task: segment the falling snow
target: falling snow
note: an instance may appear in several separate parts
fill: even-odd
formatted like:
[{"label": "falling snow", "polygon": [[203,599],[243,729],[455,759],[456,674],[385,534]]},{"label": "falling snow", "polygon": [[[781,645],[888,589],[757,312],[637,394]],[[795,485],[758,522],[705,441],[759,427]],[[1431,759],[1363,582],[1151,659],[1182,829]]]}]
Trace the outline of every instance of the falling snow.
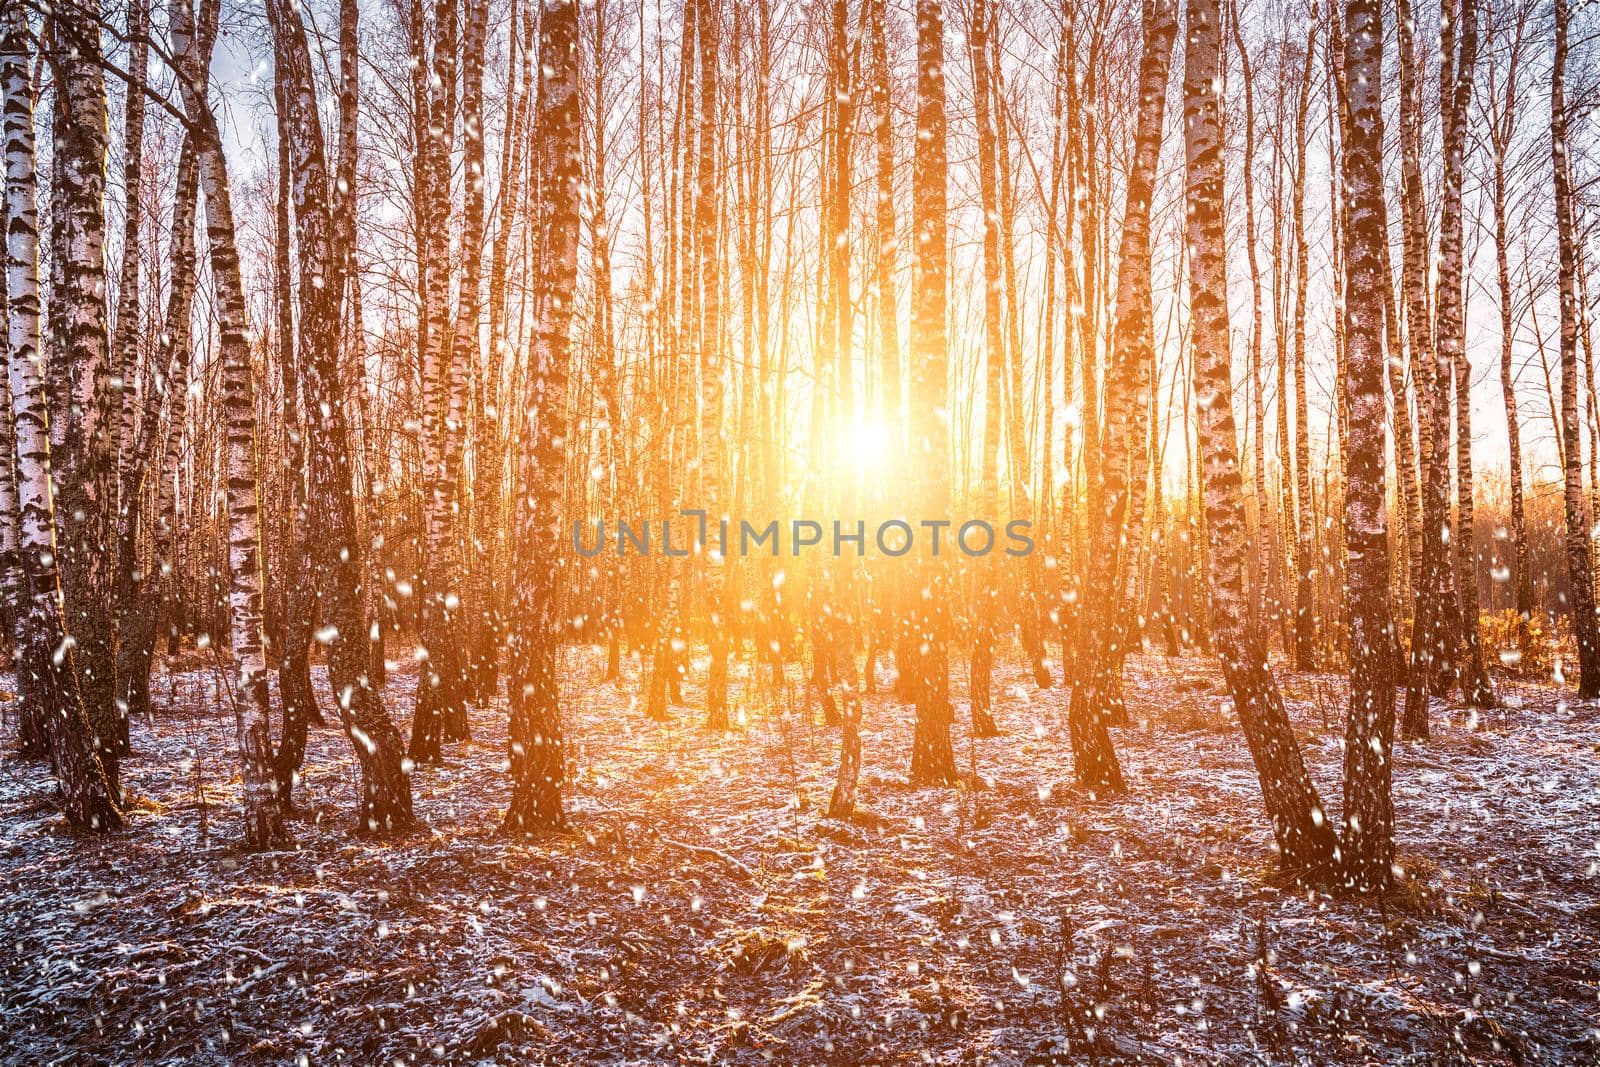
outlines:
[{"label": "falling snow", "polygon": [[[1508,708],[1473,713],[1436,707],[1434,739],[1396,748],[1395,792],[1404,880],[1380,901],[1338,900],[1294,889],[1274,873],[1252,766],[1213,667],[1204,659],[1137,656],[1128,665],[1129,724],[1117,737],[1133,792],[1094,804],[1071,785],[1061,691],[1035,691],[1008,668],[998,675],[1000,737],[973,744],[958,728],[962,788],[910,789],[903,778],[911,718],[884,695],[866,700],[862,813],[851,825],[822,819],[836,759],[833,732],[778,698],[752,696],[743,728],[709,739],[686,708],[665,725],[647,722],[624,688],[598,681],[603,659],[576,648],[567,652],[571,834],[514,843],[499,834],[504,708],[474,712],[474,738],[416,776],[416,804],[427,830],[375,844],[348,836],[356,779],[348,746],[333,728],[313,732],[293,851],[241,853],[232,721],[209,670],[157,678],[157,720],[139,729],[124,771],[133,814],[129,833],[93,840],[71,837],[47,796],[47,770],[37,763],[0,763],[0,998],[11,1061],[316,1062],[706,1062],[1052,1062],[1205,1062],[1582,1061],[1600,1052],[1593,1025],[1600,980],[1600,766],[1600,708],[1561,700],[1548,685],[1504,685]],[[1335,675],[1289,678],[1285,696],[1313,772],[1329,796],[1339,773],[1343,683]],[[389,693],[404,708],[416,676],[397,672]]]}]

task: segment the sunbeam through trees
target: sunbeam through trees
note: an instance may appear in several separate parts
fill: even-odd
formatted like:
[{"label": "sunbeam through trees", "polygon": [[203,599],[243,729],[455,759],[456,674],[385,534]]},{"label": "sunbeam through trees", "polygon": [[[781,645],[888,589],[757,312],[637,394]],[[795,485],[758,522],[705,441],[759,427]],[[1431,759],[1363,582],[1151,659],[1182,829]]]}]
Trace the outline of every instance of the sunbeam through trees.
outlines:
[{"label": "sunbeam through trees", "polygon": [[1579,1063],[1599,1058],[1600,639],[1593,540],[1599,523],[1600,6],[1549,0],[9,0],[0,19],[5,243],[0,435],[0,1063]]}]

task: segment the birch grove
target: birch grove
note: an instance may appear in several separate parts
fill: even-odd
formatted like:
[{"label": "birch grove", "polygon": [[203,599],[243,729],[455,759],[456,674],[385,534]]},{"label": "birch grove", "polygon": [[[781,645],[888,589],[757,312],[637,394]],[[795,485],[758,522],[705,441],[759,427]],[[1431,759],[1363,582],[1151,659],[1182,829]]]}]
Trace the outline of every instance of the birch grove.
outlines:
[{"label": "birch grove", "polygon": [[[906,971],[937,1018],[927,1047],[972,1052],[968,1029],[1048,1007],[1061,1041],[1018,1056],[1124,1059],[1180,967],[1138,980],[1117,970],[1185,923],[1132,917],[1165,899],[1140,878],[1250,886],[1244,963],[1266,1011],[1160,1054],[1198,1060],[1400,1054],[1385,1039],[1340,1041],[1395,1003],[1280,977],[1269,931],[1375,907],[1387,956],[1425,972],[1457,941],[1472,959],[1453,961],[1438,1057],[1582,1060],[1580,1039],[1534,1052],[1538,983],[1485,975],[1477,954],[1553,885],[1589,891],[1579,853],[1542,822],[1588,819],[1600,642],[1593,538],[1599,502],[1600,12],[1568,0],[1109,0],[1051,5],[1030,0],[660,0],[19,0],[0,15],[5,257],[0,466],[0,852],[30,856],[36,839],[138,855],[160,826],[296,901],[337,891],[344,911],[390,915],[344,964],[404,975],[405,997],[374,999],[367,1046],[261,1038],[264,1056],[480,1059],[566,1029],[563,995],[649,1023],[626,1056],[878,1060],[906,1051],[877,1007],[783,1044],[869,984],[831,954],[911,915],[929,927]],[[487,901],[459,919],[495,953],[487,992],[449,1033],[398,1021],[448,967],[455,936],[408,927],[444,864],[469,880],[526,875],[529,907]],[[623,907],[681,909],[651,935],[611,931],[610,903],[584,913],[596,977],[571,978],[569,904],[602,855]],[[717,991],[659,1017],[661,983],[706,965]],[[151,1062],[178,1055],[176,1030],[118,1038],[112,1056]],[[125,922],[139,864],[108,860],[104,904]],[[263,952],[240,994],[311,970]],[[810,971],[783,1006],[744,1002],[744,990]],[[1483,843],[1530,819],[1505,875]],[[1000,965],[937,962],[1007,951],[1015,988],[985,985]],[[139,958],[181,938],[115,928]],[[687,1021],[706,1001],[727,1014],[715,1042]],[[671,878],[622,873],[655,852],[677,857]],[[1533,969],[1551,961],[1501,945],[1483,959]],[[742,885],[737,924],[706,904]],[[220,1058],[250,1058],[231,1015]],[[1185,1027],[1211,1010],[1184,992]]]}]

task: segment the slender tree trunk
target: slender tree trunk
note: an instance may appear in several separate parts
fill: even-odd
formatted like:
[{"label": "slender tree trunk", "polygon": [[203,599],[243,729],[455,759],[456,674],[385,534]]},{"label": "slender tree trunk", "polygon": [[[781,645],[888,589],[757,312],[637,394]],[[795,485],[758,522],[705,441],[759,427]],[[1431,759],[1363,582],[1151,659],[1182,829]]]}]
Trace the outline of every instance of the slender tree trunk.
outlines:
[{"label": "slender tree trunk", "polygon": [[[484,66],[488,32],[489,0],[468,0],[462,52],[462,120],[465,174],[460,258],[462,273],[451,352],[458,379],[452,399],[452,409],[458,421],[456,456],[451,475],[458,498],[462,481],[460,443],[468,416],[460,376],[479,374],[486,203],[485,199]],[[464,709],[470,692],[481,702],[494,692],[482,693],[478,680],[495,676],[496,645],[491,641],[482,646],[470,646],[457,635],[457,677],[459,694],[444,722],[446,740],[465,740],[470,736]],[[468,602],[449,617],[457,630],[470,634],[484,610],[483,601],[492,595],[490,583],[474,581],[464,567],[466,531],[458,518],[452,539],[457,557],[457,574]],[[496,435],[499,429],[484,418],[474,418],[475,448],[481,447],[483,437]],[[473,500],[474,526],[498,512],[491,508],[488,515],[480,514],[477,500]],[[474,557],[482,556],[481,542],[473,548]],[[480,565],[472,568],[475,573],[485,569]],[[481,450],[474,459],[482,462]]]},{"label": "slender tree trunk", "polygon": [[1288,717],[1258,639],[1249,626],[1243,587],[1247,537],[1233,414],[1223,205],[1224,177],[1219,117],[1220,35],[1217,0],[1189,0],[1185,58],[1184,109],[1187,170],[1188,237],[1194,356],[1194,383],[1198,404],[1199,441],[1204,465],[1203,493],[1211,607],[1211,637],[1252,754],[1282,863],[1287,870],[1312,877],[1324,876],[1334,862],[1334,834],[1306,769]]},{"label": "slender tree trunk", "polygon": [[[948,340],[947,335],[947,153],[942,0],[917,0],[917,133],[913,163],[913,255],[911,345],[913,465],[918,472],[918,501],[930,516],[945,516],[949,506]],[[954,782],[956,771],[950,734],[952,715],[948,670],[950,579],[944,561],[919,548],[914,599],[911,688],[916,717],[910,778],[919,785]]]},{"label": "slender tree trunk", "polygon": [[898,242],[894,189],[893,103],[890,92],[888,51],[886,38],[887,0],[867,0],[872,6],[869,28],[872,73],[871,97],[875,115],[877,256],[875,266],[875,283],[878,306],[879,343],[882,361],[884,408],[892,427],[891,447],[896,455],[904,435],[905,401],[899,347],[898,305],[895,275],[897,270]]},{"label": "slender tree trunk", "polygon": [[[19,638],[26,596],[20,564],[20,516],[16,470],[16,435],[7,373],[0,373],[0,621],[8,647],[5,659],[9,660],[16,680],[17,700],[23,713],[19,719],[17,737],[19,757],[31,759],[47,754],[42,725],[35,713],[38,700],[24,690],[28,672],[20,669]],[[7,283],[0,277],[0,319],[10,322]],[[8,327],[0,336],[0,356],[9,361],[10,336]],[[0,202],[0,229],[2,233],[7,217],[5,205]],[[0,274],[5,270],[0,261]]]},{"label": "slender tree trunk", "polygon": [[[1501,334],[1500,353],[1500,381],[1508,435],[1511,556],[1510,560],[1516,611],[1525,618],[1530,617],[1535,609],[1532,580],[1528,556],[1521,433],[1516,394],[1513,359],[1514,299],[1509,264],[1509,243],[1507,225],[1505,157],[1502,144],[1496,143],[1495,151],[1493,191],[1495,248]],[[1511,115],[1515,113],[1512,96],[1506,106]]]},{"label": "slender tree trunk", "polygon": [[426,553],[421,607],[420,646],[427,654],[421,665],[409,750],[410,759],[419,763],[439,761],[442,742],[457,739],[465,724],[465,678],[460,634],[460,547],[456,520],[461,436],[464,431],[462,375],[465,353],[456,350],[450,312],[452,191],[451,166],[455,119],[458,0],[438,0],[435,8],[432,83],[426,157],[429,226],[423,234],[428,265],[425,310],[427,343],[424,354],[422,401],[423,452],[427,468],[424,516]]},{"label": "slender tree trunk", "polygon": [[[992,85],[989,69],[989,14],[984,0],[973,0],[969,35],[976,117],[980,200],[984,218],[983,241],[985,387],[980,468],[979,510],[991,524],[1000,520],[998,463],[1002,423],[1002,399],[1006,374],[1000,220],[996,181],[995,132],[990,96]],[[1000,632],[1002,569],[999,555],[992,554],[984,563],[985,574],[978,587],[969,678],[973,735],[980,737],[993,737],[999,732],[992,715],[991,678],[997,640]]]},{"label": "slender tree trunk", "polygon": [[[140,365],[140,267],[142,226],[143,132],[145,113],[143,86],[148,64],[146,0],[129,0],[126,27],[130,43],[130,72],[136,81],[125,94],[123,158],[124,190],[124,219],[118,294],[118,309],[112,341],[113,368],[110,384],[117,406],[116,442],[117,472],[112,490],[117,520],[110,525],[117,535],[134,503],[119,493],[129,482],[127,473],[136,461],[134,432],[137,412],[135,381]],[[120,631],[119,618],[128,604],[121,596],[129,589],[120,577],[132,561],[124,562],[119,552],[113,552],[112,604],[113,624]],[[124,686],[119,680],[113,707],[116,717],[116,752],[120,757],[129,751],[127,703],[121,699]],[[119,550],[123,541],[118,535],[115,542]]]},{"label": "slender tree trunk", "polygon": [[[1589,489],[1591,518],[1600,513],[1600,395],[1596,389],[1593,339],[1592,335],[1586,255],[1581,240],[1576,255],[1579,320],[1579,337],[1583,354],[1584,372],[1590,436],[1589,467],[1590,478]],[[1581,233],[1581,220],[1578,224]]]},{"label": "slender tree trunk", "polygon": [[1318,626],[1313,582],[1319,565],[1312,501],[1306,331],[1309,247],[1305,228],[1306,150],[1308,114],[1317,25],[1314,19],[1307,34],[1295,119],[1295,148],[1291,214],[1295,260],[1293,327],[1294,391],[1295,422],[1294,437],[1296,491],[1296,591],[1294,629],[1294,669],[1304,672],[1317,670],[1316,653]]},{"label": "slender tree trunk", "polygon": [[[878,347],[882,385],[880,407],[888,425],[887,459],[892,468],[901,463],[906,435],[906,406],[901,369],[895,276],[898,244],[893,182],[894,172],[893,132],[886,32],[887,0],[868,0],[867,16],[876,156],[876,254],[872,288],[877,303]],[[877,655],[880,639],[893,629],[898,635],[907,603],[899,576],[883,570],[870,578],[869,632],[864,685],[866,693],[874,692]],[[861,701],[854,693],[847,693],[841,740],[841,760],[828,810],[829,818],[850,819],[856,808],[861,757],[860,731]]]},{"label": "slender tree trunk", "polygon": [[[1417,377],[1421,479],[1422,552],[1414,583],[1415,596],[1406,701],[1401,723],[1402,736],[1409,739],[1427,737],[1429,698],[1443,678],[1454,676],[1454,641],[1449,632],[1453,609],[1453,585],[1448,557],[1449,519],[1448,513],[1450,412],[1448,382],[1450,360],[1440,361],[1428,309],[1429,245],[1420,166],[1421,106],[1409,0],[1397,0],[1401,111],[1402,213],[1405,236],[1406,319],[1411,349],[1411,366]],[[1453,42],[1453,22],[1446,19],[1446,43]],[[1444,54],[1454,56],[1453,43]]]},{"label": "slender tree trunk", "polygon": [[1120,792],[1125,786],[1106,726],[1108,706],[1121,665],[1119,612],[1135,611],[1130,602],[1117,603],[1119,566],[1130,566],[1127,513],[1132,480],[1147,478],[1145,466],[1133,463],[1133,455],[1144,452],[1154,354],[1150,235],[1150,205],[1159,162],[1172,51],[1177,29],[1177,6],[1173,0],[1145,0],[1142,11],[1144,46],[1139,69],[1139,103],[1133,159],[1129,174],[1121,242],[1112,355],[1105,388],[1106,415],[1099,484],[1090,487],[1097,505],[1092,514],[1090,558],[1098,562],[1090,569],[1088,587],[1088,669],[1074,689],[1069,718],[1078,783],[1097,794]]},{"label": "slender tree trunk", "polygon": [[[590,197],[592,204],[590,226],[593,311],[590,324],[594,357],[595,392],[603,404],[601,419],[606,476],[604,480],[604,502],[608,514],[621,514],[632,467],[627,453],[627,436],[622,413],[622,374],[617,362],[610,232],[607,123],[595,122],[590,139]],[[613,557],[605,564],[601,579],[604,583],[601,628],[607,647],[606,680],[619,680],[621,669],[621,646],[626,622],[625,587],[622,563]],[[591,114],[608,115],[616,103],[607,93],[609,65],[606,59],[609,37],[609,5],[594,4],[592,49],[595,59],[591,64]]]},{"label": "slender tree trunk", "polygon": [[311,673],[312,645],[320,608],[310,544],[307,539],[307,479],[305,435],[295,327],[291,255],[291,126],[287,100],[288,86],[275,77],[274,97],[278,118],[279,187],[276,202],[278,235],[274,250],[277,279],[277,321],[280,367],[283,380],[281,407],[285,439],[284,467],[289,490],[285,535],[284,616],[278,674],[283,721],[277,757],[279,796],[286,810],[292,807],[293,778],[302,764],[310,725],[324,721],[316,700]]},{"label": "slender tree trunk", "polygon": [[534,297],[534,346],[530,356],[532,397],[519,450],[518,469],[530,506],[522,511],[517,539],[515,597],[510,640],[510,750],[512,793],[503,826],[510,833],[524,833],[561,829],[565,824],[560,788],[565,776],[557,661],[560,630],[558,601],[564,552],[561,545],[563,484],[567,435],[566,405],[572,300],[576,288],[582,172],[579,133],[577,4],[572,0],[542,0],[539,58],[543,75],[536,127],[534,164],[539,176],[539,199],[535,219],[541,256]]},{"label": "slender tree trunk", "polygon": [[[1400,565],[1405,575],[1400,591],[1408,598],[1412,595],[1419,568],[1417,563],[1421,542],[1419,494],[1416,478],[1416,442],[1414,437],[1405,364],[1405,352],[1393,280],[1394,274],[1390,248],[1387,238],[1382,247],[1385,283],[1383,294],[1387,339],[1386,371],[1393,413],[1397,491],[1402,508],[1401,551]],[[1396,674],[1397,684],[1403,676]]]},{"label": "slender tree trunk", "polygon": [[[1007,331],[1007,408],[1006,429],[1011,518],[1034,523],[1035,517],[1029,490],[1030,448],[1025,425],[1023,386],[1023,304],[1019,297],[1016,258],[1016,183],[1010,155],[1011,107],[1006,97],[1000,42],[999,17],[1001,5],[991,3],[988,41],[991,54],[989,65],[993,117],[996,133],[996,160]],[[1035,685],[1042,689],[1051,687],[1054,681],[1047,664],[1041,630],[1039,591],[1043,584],[1041,553],[1030,553],[1014,578],[1018,636]],[[1141,490],[1136,511],[1141,524],[1143,499]]]},{"label": "slender tree trunk", "polygon": [[[118,499],[124,502],[119,517],[117,560],[117,603],[144,605],[144,610],[118,612],[118,687],[126,719],[150,716],[149,677],[160,626],[175,624],[174,524],[170,521],[182,423],[186,409],[192,308],[196,283],[195,232],[199,182],[198,159],[192,134],[186,132],[179,152],[168,253],[173,265],[164,324],[155,356],[156,373],[147,380],[130,449],[134,458],[122,467]],[[155,477],[155,520],[151,559],[143,565],[137,552],[150,476]]]},{"label": "slender tree trunk", "polygon": [[[695,274],[687,267],[692,255],[697,140],[692,136],[696,109],[693,88],[698,3],[685,4],[679,56],[678,97],[671,149],[673,182],[668,190],[668,203],[678,211],[669,213],[665,290],[668,305],[665,365],[670,386],[660,391],[659,431],[667,446],[658,451],[655,483],[658,505],[663,515],[676,515],[681,505],[673,463],[686,463],[693,428],[686,421],[693,408],[689,387],[695,367],[698,332],[688,326],[695,307]],[[657,721],[666,719],[668,704],[680,699],[688,643],[684,631],[685,568],[671,560],[663,560],[667,573],[664,607],[657,612],[655,652],[646,705],[646,716]],[[684,531],[677,530],[681,545]]]},{"label": "slender tree trunk", "polygon": [[1292,656],[1295,640],[1295,615],[1288,606],[1296,601],[1297,592],[1292,583],[1299,570],[1300,549],[1295,504],[1296,483],[1289,413],[1291,405],[1288,370],[1289,364],[1288,289],[1284,282],[1285,269],[1283,171],[1283,103],[1280,98],[1277,114],[1278,135],[1274,139],[1272,178],[1273,224],[1271,234],[1271,258],[1273,265],[1273,303],[1276,403],[1276,435],[1279,493],[1276,528],[1280,552],[1274,586],[1281,609],[1278,620],[1281,641],[1286,657]]},{"label": "slender tree trunk", "polygon": [[1456,437],[1457,521],[1452,531],[1455,555],[1456,601],[1458,612],[1458,674],[1464,701],[1470,707],[1493,707],[1496,701],[1484,664],[1479,629],[1476,546],[1473,525],[1472,443],[1470,405],[1471,368],[1467,356],[1463,249],[1462,184],[1467,128],[1478,40],[1476,0],[1461,0],[1455,28],[1460,48],[1454,63],[1445,62],[1453,85],[1446,124],[1444,190],[1441,223],[1440,262],[1436,312],[1437,373],[1441,384],[1453,376]]},{"label": "slender tree trunk", "polygon": [[[725,432],[723,377],[725,368],[722,340],[722,283],[718,226],[720,207],[720,171],[717,141],[719,38],[717,7],[712,0],[695,0],[698,7],[696,22],[699,57],[700,129],[698,185],[696,212],[700,321],[701,425],[701,463],[702,505],[713,530],[729,516],[728,497],[725,474],[728,449]],[[731,565],[707,545],[703,550],[706,580],[703,592],[709,624],[710,663],[707,680],[707,727],[713,731],[727,730],[729,723],[727,700],[729,639],[735,605],[729,603],[724,592],[732,586],[726,575]]]},{"label": "slender tree trunk", "polygon": [[506,435],[502,427],[501,377],[508,350],[506,316],[507,268],[511,239],[528,186],[523,180],[527,117],[534,107],[534,52],[537,12],[530,1],[521,14],[521,44],[517,48],[518,23],[511,19],[511,56],[521,55],[520,90],[510,104],[502,158],[498,221],[492,249],[488,288],[489,342],[482,411],[485,422],[478,427],[473,488],[474,506],[480,522],[477,608],[479,613],[475,685],[479,700],[487,700],[498,688],[499,659],[505,631],[503,600],[491,578],[503,568],[506,559],[504,482],[506,462]]},{"label": "slender tree trunk", "polygon": [[1350,421],[1364,429],[1353,437],[1345,463],[1344,535],[1347,554],[1347,645],[1350,662],[1350,685],[1345,744],[1345,775],[1341,856],[1346,884],[1363,892],[1387,888],[1394,856],[1391,751],[1395,714],[1396,641],[1390,610],[1390,568],[1386,505],[1384,386],[1386,354],[1385,321],[1371,313],[1391,284],[1384,254],[1388,239],[1381,156],[1384,131],[1382,104],[1382,6],[1379,0],[1345,0],[1343,17],[1346,31],[1338,87],[1342,104],[1343,182],[1349,213],[1343,236],[1348,289],[1342,310],[1346,345],[1344,380]]},{"label": "slender tree trunk", "polygon": [[[876,157],[876,255],[872,291],[877,304],[878,342],[882,380],[880,407],[889,429],[887,465],[891,470],[903,469],[908,426],[895,277],[898,267],[898,228],[894,192],[893,102],[891,96],[886,24],[888,0],[869,0],[868,28],[872,78],[870,91],[874,118]],[[897,673],[904,668],[899,651],[904,648],[907,587],[899,574],[887,568],[872,577],[869,640],[864,683],[866,693],[874,692],[878,648],[884,640],[895,649]],[[848,807],[854,808],[854,782],[850,785]],[[842,781],[834,796],[841,796]]]},{"label": "slender tree trunk", "polygon": [[[142,252],[143,210],[143,139],[145,112],[143,85],[148,66],[148,13],[145,0],[128,0],[126,26],[130,52],[129,72],[134,81],[125,94],[123,150],[123,243],[120,255],[117,314],[113,335],[114,376],[111,385],[119,400],[117,440],[119,464],[119,488],[133,459],[136,408],[135,377],[139,370],[140,308],[140,260]],[[119,511],[127,502],[118,497]]]},{"label": "slender tree trunk", "polygon": [[[361,271],[358,259],[358,134],[360,99],[359,0],[340,0],[338,101],[337,226],[344,251],[349,304],[349,349],[357,422],[357,471],[365,530],[360,558],[365,571],[365,611],[370,620],[369,682],[381,690],[387,680],[384,625],[385,600],[383,538],[384,526],[380,479],[374,476],[375,464],[369,445],[369,436],[375,432],[368,405],[367,356],[363,313]],[[324,724],[319,711],[313,721]]]},{"label": "slender tree trunk", "polygon": [[1265,403],[1262,367],[1263,300],[1255,208],[1255,158],[1256,130],[1253,69],[1242,31],[1236,3],[1231,3],[1229,25],[1239,60],[1244,99],[1244,139],[1243,180],[1246,254],[1251,278],[1252,312],[1249,357],[1252,415],[1253,472],[1252,483],[1256,508],[1256,549],[1251,594],[1252,624],[1265,640],[1267,620],[1275,618],[1277,598],[1270,577],[1275,525],[1270,525],[1267,481]]},{"label": "slender tree trunk", "polygon": [[1583,493],[1580,426],[1578,412],[1578,335],[1580,315],[1577,286],[1578,255],[1568,141],[1568,120],[1565,90],[1569,13],[1567,0],[1555,0],[1555,50],[1550,89],[1552,161],[1559,255],[1558,285],[1560,312],[1561,394],[1561,436],[1564,448],[1564,495],[1567,557],[1574,632],[1578,644],[1580,699],[1600,697],[1600,636],[1597,632],[1593,581],[1590,518]]},{"label": "slender tree trunk", "polygon": [[69,825],[79,830],[112,831],[122,827],[118,790],[94,744],[78,686],[74,649],[67,643],[62,596],[56,565],[56,532],[50,488],[51,453],[40,355],[41,331],[33,95],[30,66],[36,47],[23,4],[7,7],[0,37],[0,84],[3,94],[8,371],[15,436],[20,555],[27,598],[21,605],[17,628],[19,677],[28,675],[19,692],[34,705],[23,709],[23,719],[38,724],[61,785]]},{"label": "slender tree trunk", "polygon": [[213,283],[216,289],[225,430],[225,453],[231,642],[239,673],[233,705],[244,789],[245,847],[256,851],[278,846],[286,840],[275,777],[266,660],[263,646],[262,579],[256,461],[256,414],[245,298],[235,237],[230,190],[220,134],[205,95],[217,0],[207,0],[197,31],[189,0],[173,0],[169,7],[169,22],[180,73],[179,83],[188,120],[195,127]]},{"label": "slender tree trunk", "polygon": [[300,255],[301,311],[298,332],[302,363],[310,475],[308,537],[322,593],[321,610],[329,680],[339,715],[361,766],[361,802],[356,831],[366,834],[408,829],[414,824],[409,777],[401,739],[368,675],[370,640],[361,587],[363,573],[356,542],[350,439],[339,347],[344,264],[331,211],[332,200],[308,47],[298,12],[287,0],[269,0],[267,11],[273,35],[278,74],[288,88],[297,239]]},{"label": "slender tree trunk", "polygon": [[58,230],[51,248],[60,283],[52,288],[50,318],[53,344],[47,360],[50,403],[51,462],[61,582],[68,631],[74,639],[80,691],[92,732],[91,740],[114,784],[117,778],[116,757],[121,729],[115,703],[115,637],[110,610],[113,500],[116,459],[109,376],[111,355],[107,331],[104,198],[108,132],[99,0],[88,0],[56,15],[56,32],[64,49],[58,72],[53,133],[55,184],[51,203]]}]

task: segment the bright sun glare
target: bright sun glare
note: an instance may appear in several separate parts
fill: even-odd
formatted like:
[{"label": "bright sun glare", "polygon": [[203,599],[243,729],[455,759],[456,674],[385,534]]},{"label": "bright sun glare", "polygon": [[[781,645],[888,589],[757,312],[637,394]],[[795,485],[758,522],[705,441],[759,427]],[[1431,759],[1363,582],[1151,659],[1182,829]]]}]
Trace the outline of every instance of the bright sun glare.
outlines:
[{"label": "bright sun glare", "polygon": [[858,470],[878,470],[885,465],[889,457],[890,435],[887,425],[875,420],[869,420],[856,423],[848,429],[846,436],[846,454],[842,457],[846,465]]}]

